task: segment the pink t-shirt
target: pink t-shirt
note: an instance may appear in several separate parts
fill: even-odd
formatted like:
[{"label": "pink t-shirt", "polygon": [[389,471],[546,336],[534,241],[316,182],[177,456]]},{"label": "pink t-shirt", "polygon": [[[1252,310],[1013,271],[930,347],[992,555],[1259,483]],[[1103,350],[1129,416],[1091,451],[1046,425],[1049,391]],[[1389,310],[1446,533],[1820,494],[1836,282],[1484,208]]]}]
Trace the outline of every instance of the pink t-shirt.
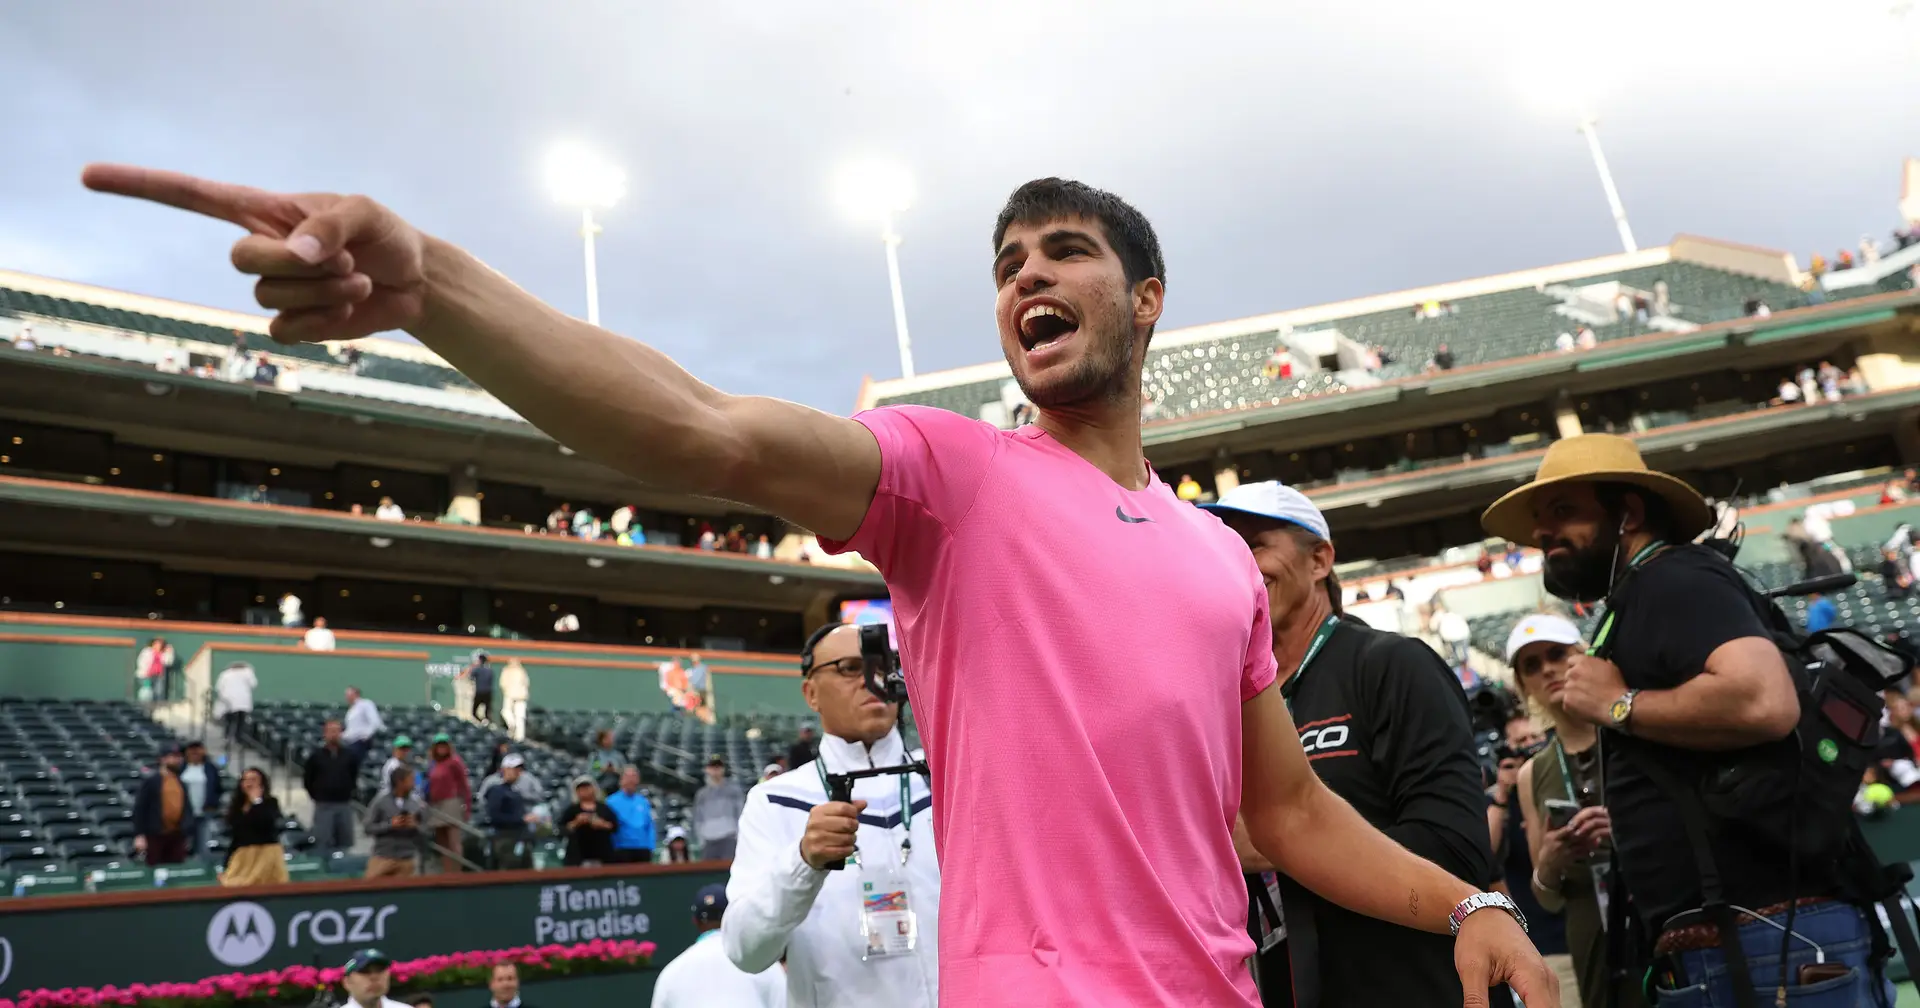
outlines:
[{"label": "pink t-shirt", "polygon": [[1248,970],[1247,893],[1230,838],[1241,790],[1241,706],[1276,677],[1264,587],[1247,547],[1213,516],[1179,500],[1157,477],[1144,491],[1128,491],[1035,426],[1006,432],[944,410],[912,406],[877,409],[857,416],[879,441],[883,468],[874,500],[854,537],[827,550],[855,549],[879,568],[889,585],[913,707],[930,766],[941,868],[940,977],[944,1004],[957,1005],[1257,1005]]}]

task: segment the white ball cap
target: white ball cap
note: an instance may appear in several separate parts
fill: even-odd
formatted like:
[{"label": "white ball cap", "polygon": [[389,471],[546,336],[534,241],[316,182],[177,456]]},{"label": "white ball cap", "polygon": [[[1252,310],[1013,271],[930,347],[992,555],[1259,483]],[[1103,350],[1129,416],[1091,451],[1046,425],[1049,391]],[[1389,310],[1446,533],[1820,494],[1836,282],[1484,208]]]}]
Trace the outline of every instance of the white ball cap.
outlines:
[{"label": "white ball cap", "polygon": [[1329,526],[1323,514],[1301,491],[1277,481],[1263,481],[1240,485],[1226,492],[1215,502],[1198,506],[1223,517],[1231,513],[1242,513],[1293,524],[1307,530],[1323,540],[1331,541]]},{"label": "white ball cap", "polygon": [[1532,614],[1523,618],[1510,632],[1506,647],[1506,659],[1511,666],[1519,651],[1528,644],[1540,642],[1574,645],[1582,642],[1581,634],[1577,626],[1564,617],[1551,614]]}]

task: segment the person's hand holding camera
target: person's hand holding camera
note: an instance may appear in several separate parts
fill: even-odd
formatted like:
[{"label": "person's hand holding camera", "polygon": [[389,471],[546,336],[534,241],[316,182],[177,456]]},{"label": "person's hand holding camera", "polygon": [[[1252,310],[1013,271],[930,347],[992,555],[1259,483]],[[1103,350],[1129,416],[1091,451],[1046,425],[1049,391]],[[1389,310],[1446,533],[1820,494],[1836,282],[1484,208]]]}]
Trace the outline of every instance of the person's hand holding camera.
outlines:
[{"label": "person's hand holding camera", "polygon": [[1593,806],[1582,809],[1563,827],[1549,831],[1545,834],[1539,856],[1536,860],[1536,870],[1539,880],[1554,889],[1564,882],[1575,863],[1595,852],[1611,835],[1609,814],[1605,806]]},{"label": "person's hand holding camera", "polygon": [[829,863],[839,861],[853,854],[855,850],[859,813],[867,807],[867,801],[857,800],[852,802],[824,802],[812,808],[800,844],[800,852],[804,861],[814,870],[824,870]]},{"label": "person's hand holding camera", "polygon": [[1491,794],[1493,801],[1498,805],[1505,806],[1513,792],[1517,779],[1518,771],[1525,761],[1521,756],[1509,756],[1499,760],[1496,778]]}]

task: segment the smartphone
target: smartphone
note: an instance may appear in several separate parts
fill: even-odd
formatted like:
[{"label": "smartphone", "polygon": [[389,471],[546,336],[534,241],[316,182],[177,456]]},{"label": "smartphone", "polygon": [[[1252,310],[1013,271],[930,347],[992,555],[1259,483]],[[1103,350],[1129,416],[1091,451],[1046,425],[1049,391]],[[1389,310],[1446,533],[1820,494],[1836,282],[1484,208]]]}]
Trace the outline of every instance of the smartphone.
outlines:
[{"label": "smartphone", "polygon": [[1581,807],[1578,802],[1562,799],[1549,799],[1544,802],[1549,829],[1560,829],[1566,827]]}]

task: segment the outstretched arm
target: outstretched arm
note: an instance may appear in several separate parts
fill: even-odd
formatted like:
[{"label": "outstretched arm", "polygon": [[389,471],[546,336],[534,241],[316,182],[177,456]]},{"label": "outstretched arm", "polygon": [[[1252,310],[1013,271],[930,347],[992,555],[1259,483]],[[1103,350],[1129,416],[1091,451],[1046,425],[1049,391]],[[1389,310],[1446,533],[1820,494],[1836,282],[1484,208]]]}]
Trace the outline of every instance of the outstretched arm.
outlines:
[{"label": "outstretched arm", "polygon": [[89,188],[152,201],[232,222],[251,232],[233,247],[232,262],[241,272],[260,276],[254,295],[263,307],[279,312],[269,331],[281,343],[350,339],[403,328],[545,432],[576,451],[663,489],[718,497],[762,508],[830,538],[848,538],[858,529],[879,479],[880,459],[877,443],[859,423],[779,400],[727,395],[699,381],[658,351],[567,316],[535,298],[455,245],[424,235],[386,208],[363,197],[322,194],[280,194],[130,166],[92,165],[82,175]]},{"label": "outstretched arm", "polygon": [[[1347,909],[1406,927],[1445,934],[1453,907],[1477,889],[1412,853],[1375,828],[1322,783],[1309,764],[1280,690],[1271,686],[1243,704],[1243,792],[1241,813],[1253,844],[1279,870],[1322,897]],[[1455,956],[1469,1008],[1483,1008],[1491,984],[1506,982],[1530,1005],[1558,1006],[1557,982],[1515,920],[1495,908],[1470,914],[1458,933]]]}]

